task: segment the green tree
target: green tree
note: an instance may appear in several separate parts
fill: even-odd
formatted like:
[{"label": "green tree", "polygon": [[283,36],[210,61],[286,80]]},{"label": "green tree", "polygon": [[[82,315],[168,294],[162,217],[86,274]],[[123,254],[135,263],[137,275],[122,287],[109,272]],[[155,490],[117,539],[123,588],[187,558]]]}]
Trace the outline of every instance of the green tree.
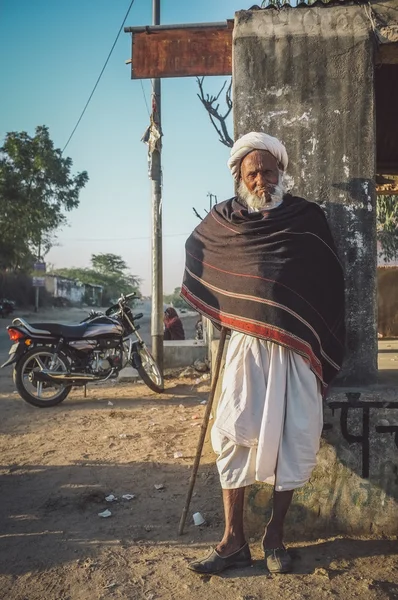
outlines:
[{"label": "green tree", "polygon": [[79,194],[88,181],[87,171],[71,175],[72,163],[71,158],[62,156],[61,150],[54,147],[47,126],[38,126],[33,137],[24,132],[11,132],[6,134],[4,143],[0,150],[0,268],[18,270],[31,268],[33,260],[40,254],[44,255],[53,244],[54,232],[67,221],[65,213],[79,206]]},{"label": "green tree", "polygon": [[397,258],[398,254],[398,196],[394,195],[381,195],[377,197],[377,222],[378,240],[380,241],[382,248],[382,253],[387,260],[392,260]]},{"label": "green tree", "polygon": [[181,309],[181,308],[185,309],[190,308],[188,304],[186,302],[181,296],[181,287],[176,287],[173,293],[168,295],[164,295],[164,302],[167,304],[171,304],[173,307]]},{"label": "green tree", "polygon": [[140,282],[139,278],[130,273],[126,264],[122,257],[114,254],[101,254],[93,254],[91,258],[91,268],[63,268],[54,270],[53,273],[67,278],[74,279],[86,284],[101,285],[103,288],[102,300],[104,305],[108,305],[122,294],[127,294],[134,291],[139,292],[139,286]]},{"label": "green tree", "polygon": [[91,263],[94,270],[100,273],[107,274],[111,273],[114,274],[123,274],[128,268],[126,263],[121,256],[109,253],[107,254],[101,253],[99,254],[93,254],[91,258]]}]

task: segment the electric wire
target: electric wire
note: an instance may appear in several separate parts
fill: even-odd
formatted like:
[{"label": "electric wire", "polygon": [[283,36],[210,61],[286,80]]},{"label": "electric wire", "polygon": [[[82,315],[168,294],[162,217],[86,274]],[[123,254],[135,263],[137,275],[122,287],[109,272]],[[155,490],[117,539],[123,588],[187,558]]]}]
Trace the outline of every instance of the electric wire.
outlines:
[{"label": "electric wire", "polygon": [[[58,241],[62,243],[77,242],[106,242],[127,241],[146,240],[150,240],[152,236],[141,236],[143,237],[113,238],[69,238],[59,239]],[[163,237],[188,237],[191,233],[177,233],[175,234],[163,234]]]},{"label": "electric wire", "polygon": [[103,74],[112,54],[120,35],[135,0],[131,0],[129,7],[124,18],[117,35],[105,62],[94,86],[92,91],[80,116],[62,151],[62,155],[72,138],[80,123],[89,105],[92,98],[101,79]]},{"label": "electric wire", "polygon": [[149,118],[150,116],[149,106],[148,104],[144,88],[143,83],[141,78],[140,81],[140,82],[144,99],[144,100],[146,107]]}]

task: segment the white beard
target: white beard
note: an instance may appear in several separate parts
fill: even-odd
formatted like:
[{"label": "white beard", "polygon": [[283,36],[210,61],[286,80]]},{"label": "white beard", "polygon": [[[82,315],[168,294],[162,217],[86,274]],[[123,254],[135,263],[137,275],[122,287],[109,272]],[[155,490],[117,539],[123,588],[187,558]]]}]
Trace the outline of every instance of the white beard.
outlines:
[{"label": "white beard", "polygon": [[244,182],[240,180],[237,191],[240,199],[250,208],[256,211],[275,208],[281,203],[286,192],[286,187],[283,180],[283,172],[279,171],[278,185],[270,186],[271,192],[270,190],[269,200],[265,194],[259,195],[251,193]]}]

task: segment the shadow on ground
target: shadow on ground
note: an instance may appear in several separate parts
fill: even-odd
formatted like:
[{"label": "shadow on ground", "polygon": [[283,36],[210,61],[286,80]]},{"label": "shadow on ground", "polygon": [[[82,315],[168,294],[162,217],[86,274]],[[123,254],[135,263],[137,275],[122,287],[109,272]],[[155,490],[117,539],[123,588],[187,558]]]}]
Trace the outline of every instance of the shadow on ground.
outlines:
[{"label": "shadow on ground", "polygon": [[[207,526],[199,528],[188,522],[184,536],[176,535],[190,475],[190,466],[160,463],[135,462],[132,457],[131,463],[122,465],[109,463],[89,462],[65,466],[59,465],[45,466],[41,465],[1,466],[2,509],[0,519],[0,554],[2,558],[0,569],[1,574],[17,575],[37,569],[48,569],[83,557],[94,556],[99,548],[118,546],[126,547],[143,544],[169,547],[175,545],[189,545],[188,559],[195,558],[203,552],[203,546],[216,544],[222,533],[222,516],[221,499],[214,466],[205,465],[200,470],[190,512],[200,511],[206,515]],[[343,538],[319,543],[309,543],[294,548],[295,573],[311,573],[318,568],[329,568],[333,560],[345,559],[349,568],[350,562],[359,557],[398,553],[398,542],[389,540],[352,540]],[[265,575],[262,561],[256,561],[252,570],[238,573],[229,572],[225,577]],[[105,496],[112,493],[120,499],[113,503],[105,502]],[[102,518],[97,515],[108,508],[112,513],[111,518]],[[131,500],[122,500],[121,495],[131,493],[137,496]],[[159,483],[164,486],[162,490],[154,489]]]}]

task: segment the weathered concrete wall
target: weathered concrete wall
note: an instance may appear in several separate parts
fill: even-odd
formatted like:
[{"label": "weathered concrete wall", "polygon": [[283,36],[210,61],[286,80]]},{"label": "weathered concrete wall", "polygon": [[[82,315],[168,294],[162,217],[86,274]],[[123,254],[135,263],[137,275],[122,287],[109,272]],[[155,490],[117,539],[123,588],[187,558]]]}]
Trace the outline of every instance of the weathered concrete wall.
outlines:
[{"label": "weathered concrete wall", "polygon": [[234,34],[234,99],[235,137],[254,130],[265,131],[280,138],[286,145],[290,162],[288,170],[294,194],[319,202],[325,208],[346,273],[347,325],[347,355],[340,378],[345,384],[362,385],[373,380],[377,372],[376,301],[375,150],[374,71],[373,57],[374,51],[371,24],[362,6],[333,6],[275,10],[242,11],[236,14]]},{"label": "weathered concrete wall", "polygon": [[[398,410],[372,409],[370,421],[370,471],[369,478],[362,478],[362,450],[360,444],[349,444],[342,436],[339,422],[340,410],[332,417],[330,409],[325,408],[325,421],[334,428],[324,433],[321,442],[317,465],[308,484],[295,492],[292,506],[286,521],[286,533],[289,538],[312,539],[316,536],[343,534],[354,535],[398,535],[398,449],[395,444],[393,436],[376,432],[376,426],[386,423],[397,422]],[[263,484],[257,484],[248,489],[248,497],[246,507],[246,517],[248,530],[251,535],[261,532],[271,509],[272,486]],[[362,433],[362,409],[350,409],[349,418],[349,431],[358,435]]]}]

